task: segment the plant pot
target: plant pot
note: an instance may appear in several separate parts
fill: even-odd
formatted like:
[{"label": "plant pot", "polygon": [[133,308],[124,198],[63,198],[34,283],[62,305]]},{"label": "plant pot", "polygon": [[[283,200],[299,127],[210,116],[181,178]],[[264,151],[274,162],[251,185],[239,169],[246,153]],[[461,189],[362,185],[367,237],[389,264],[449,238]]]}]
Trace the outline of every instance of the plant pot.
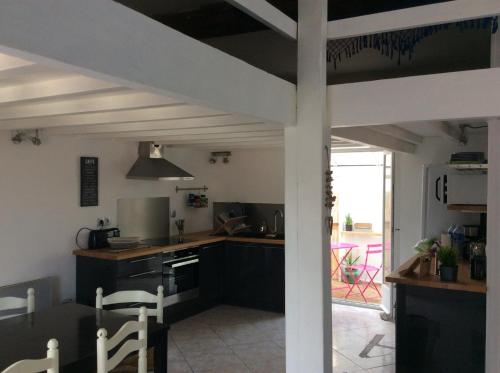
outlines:
[{"label": "plant pot", "polygon": [[345,224],[345,231],[352,231],[353,229],[353,225],[349,225]]},{"label": "plant pot", "polygon": [[343,275],[342,277],[342,281],[345,283],[354,284],[356,278],[358,278],[360,273],[360,270],[356,269],[349,269],[349,267],[343,267],[342,270]]},{"label": "plant pot", "polygon": [[458,266],[447,266],[441,265],[439,270],[440,274],[440,279],[441,281],[450,282],[457,282]]}]

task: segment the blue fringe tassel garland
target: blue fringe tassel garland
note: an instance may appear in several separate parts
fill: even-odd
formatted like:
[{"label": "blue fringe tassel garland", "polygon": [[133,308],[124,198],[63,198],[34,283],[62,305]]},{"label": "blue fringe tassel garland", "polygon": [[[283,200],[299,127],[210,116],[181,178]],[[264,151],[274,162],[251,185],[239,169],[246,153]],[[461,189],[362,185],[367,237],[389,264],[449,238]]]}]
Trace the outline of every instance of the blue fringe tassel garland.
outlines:
[{"label": "blue fringe tassel garland", "polygon": [[430,26],[415,29],[383,33],[368,35],[345,39],[329,41],[327,45],[327,61],[334,64],[334,69],[344,59],[349,59],[364,49],[370,48],[377,50],[383,55],[393,60],[397,56],[399,66],[402,58],[408,56],[408,60],[412,60],[416,45],[426,38],[440,31],[449,29],[451,25],[455,25],[462,32],[471,29],[491,29],[492,34],[497,33],[499,26],[498,21],[498,17],[489,17],[481,19],[457,22],[456,23]]}]

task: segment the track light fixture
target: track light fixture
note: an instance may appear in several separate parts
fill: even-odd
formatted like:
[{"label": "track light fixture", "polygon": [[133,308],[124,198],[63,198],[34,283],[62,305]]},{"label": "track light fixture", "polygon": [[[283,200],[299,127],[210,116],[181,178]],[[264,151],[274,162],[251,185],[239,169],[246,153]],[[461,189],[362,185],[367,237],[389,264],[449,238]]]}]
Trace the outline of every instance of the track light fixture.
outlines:
[{"label": "track light fixture", "polygon": [[216,163],[218,158],[221,157],[224,164],[228,164],[230,160],[229,157],[231,156],[231,152],[227,151],[223,151],[219,152],[213,152],[211,153],[211,157],[209,158],[209,162],[210,164],[214,164]]},{"label": "track light fixture", "polygon": [[34,130],[34,135],[32,130],[19,130],[14,133],[11,138],[11,140],[15,145],[20,144],[25,141],[30,141],[33,145],[37,146],[41,145],[41,140],[39,134],[39,130],[37,129],[38,130]]}]

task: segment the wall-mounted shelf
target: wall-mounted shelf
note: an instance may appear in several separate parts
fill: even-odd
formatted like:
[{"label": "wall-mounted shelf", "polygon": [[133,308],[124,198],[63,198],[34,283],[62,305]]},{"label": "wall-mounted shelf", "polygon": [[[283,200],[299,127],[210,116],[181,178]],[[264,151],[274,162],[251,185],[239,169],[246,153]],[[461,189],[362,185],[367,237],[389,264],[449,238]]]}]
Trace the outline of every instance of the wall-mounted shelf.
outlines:
[{"label": "wall-mounted shelf", "polygon": [[195,187],[189,188],[187,187],[183,188],[176,186],[176,193],[178,193],[180,191],[201,191],[206,192],[208,189],[208,187],[204,185],[203,187]]},{"label": "wall-mounted shelf", "polygon": [[448,164],[448,166],[453,169],[461,172],[476,173],[487,173],[488,171],[488,164],[486,163],[480,164],[482,163],[452,163]]},{"label": "wall-mounted shelf", "polygon": [[480,205],[460,204],[450,204],[446,207],[451,211],[455,211],[467,213],[487,213],[487,205]]}]

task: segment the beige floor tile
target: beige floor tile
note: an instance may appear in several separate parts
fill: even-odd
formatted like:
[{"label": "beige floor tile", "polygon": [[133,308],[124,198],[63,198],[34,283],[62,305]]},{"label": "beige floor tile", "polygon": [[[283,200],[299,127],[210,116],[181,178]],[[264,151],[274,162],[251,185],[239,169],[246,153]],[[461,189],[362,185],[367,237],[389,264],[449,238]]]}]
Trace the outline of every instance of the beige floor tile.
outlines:
[{"label": "beige floor tile", "polygon": [[179,349],[182,353],[186,359],[193,356],[211,354],[226,354],[232,352],[226,344],[219,338],[200,338],[195,340],[186,340],[178,341],[177,345]]},{"label": "beige floor tile", "polygon": [[179,360],[171,361],[169,360],[167,364],[168,370],[169,373],[193,373],[192,369],[190,367],[186,361],[182,360],[178,361]]},{"label": "beige floor tile", "polygon": [[246,373],[250,372],[243,362],[233,353],[228,353],[224,354],[204,354],[187,358],[188,363],[192,368],[194,373]]}]

